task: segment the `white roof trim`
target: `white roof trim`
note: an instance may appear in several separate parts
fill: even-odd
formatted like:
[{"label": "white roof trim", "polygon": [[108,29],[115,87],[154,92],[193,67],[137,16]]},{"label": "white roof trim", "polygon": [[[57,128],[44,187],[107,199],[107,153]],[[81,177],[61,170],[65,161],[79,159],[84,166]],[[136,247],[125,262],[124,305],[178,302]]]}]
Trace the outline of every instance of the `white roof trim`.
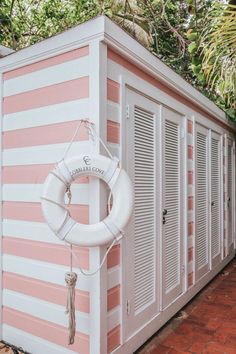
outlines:
[{"label": "white roof trim", "polygon": [[100,16],[91,20],[74,27],[66,31],[51,37],[33,45],[17,51],[8,57],[0,59],[0,72],[4,72],[26,65],[36,62],[36,61],[51,57],[57,54],[63,53],[69,50],[72,50],[87,44],[92,41],[97,40],[102,40],[104,37],[104,28],[105,24],[104,17]]},{"label": "white roof trim", "polygon": [[141,68],[173,90],[189,100],[204,110],[235,130],[235,124],[227,119],[224,112],[220,109],[210,100],[202,94],[151,53],[139,43],[118,26],[105,16],[100,16],[70,29],[60,34],[54,36],[43,41],[14,53],[6,57],[0,58],[0,72],[8,71],[21,66],[30,64],[37,61],[77,48],[90,42],[95,40],[104,41],[110,47],[128,59],[132,60],[137,66]]},{"label": "white roof trim", "polygon": [[0,45],[0,58],[4,57],[10,54],[14,53],[14,50],[10,48]]}]

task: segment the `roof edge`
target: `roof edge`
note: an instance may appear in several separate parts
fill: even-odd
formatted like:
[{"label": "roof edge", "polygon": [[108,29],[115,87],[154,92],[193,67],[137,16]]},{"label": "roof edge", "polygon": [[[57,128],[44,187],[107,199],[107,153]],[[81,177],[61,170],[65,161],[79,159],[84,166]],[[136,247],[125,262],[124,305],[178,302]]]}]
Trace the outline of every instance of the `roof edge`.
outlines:
[{"label": "roof edge", "polygon": [[[35,44],[30,46],[14,52],[10,56],[1,58],[0,61],[0,73],[3,72],[12,70],[21,66],[24,66],[35,62],[38,60],[42,60],[61,53],[78,48],[80,46],[85,45],[90,42],[94,40],[104,40],[105,24],[104,16],[99,16],[81,24],[75,26],[63,32],[41,41]],[[92,26],[92,22],[94,22]]]},{"label": "roof edge", "polygon": [[14,53],[15,51],[12,49],[8,47],[6,47],[2,45],[0,45],[0,58],[2,58],[9,55],[10,54]]}]

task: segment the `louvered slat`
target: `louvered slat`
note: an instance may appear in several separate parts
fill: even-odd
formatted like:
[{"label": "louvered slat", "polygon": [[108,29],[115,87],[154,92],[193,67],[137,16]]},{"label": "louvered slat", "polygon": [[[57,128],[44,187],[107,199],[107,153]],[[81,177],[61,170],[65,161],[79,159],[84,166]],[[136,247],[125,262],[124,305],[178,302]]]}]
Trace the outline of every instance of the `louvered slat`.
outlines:
[{"label": "louvered slat", "polygon": [[164,267],[164,284],[166,293],[179,284],[180,279],[180,273],[179,275],[180,267],[180,227],[179,223],[180,217],[179,203],[180,195],[180,167],[179,130],[179,125],[171,121],[167,120],[165,122],[165,160],[164,164],[165,168],[165,209],[167,209],[166,222],[164,229],[164,258],[165,262]]},{"label": "louvered slat", "polygon": [[219,162],[220,157],[219,148],[220,148],[219,144],[220,144],[219,140],[212,138],[211,141],[211,199],[212,203],[211,210],[211,238],[212,256],[213,258],[220,253],[220,167],[219,169],[220,160]]},{"label": "louvered slat", "polygon": [[136,314],[141,311],[154,301],[155,293],[155,256],[154,252],[155,240],[155,223],[154,225],[155,216],[154,205],[155,207],[154,192],[155,185],[154,137],[154,123],[153,114],[136,106],[134,108],[134,178],[135,200],[134,222],[135,226],[134,255],[134,310]]},{"label": "louvered slat", "polygon": [[227,182],[228,188],[227,186],[228,192],[228,243],[229,247],[230,247],[233,241],[232,234],[232,203],[233,191],[232,182],[233,184],[232,175],[232,148],[231,144],[228,144],[228,175]]},{"label": "louvered slat", "polygon": [[208,251],[207,228],[207,136],[201,132],[197,131],[196,148],[196,175],[197,179],[196,184],[196,266],[198,270],[200,269],[208,263]]}]

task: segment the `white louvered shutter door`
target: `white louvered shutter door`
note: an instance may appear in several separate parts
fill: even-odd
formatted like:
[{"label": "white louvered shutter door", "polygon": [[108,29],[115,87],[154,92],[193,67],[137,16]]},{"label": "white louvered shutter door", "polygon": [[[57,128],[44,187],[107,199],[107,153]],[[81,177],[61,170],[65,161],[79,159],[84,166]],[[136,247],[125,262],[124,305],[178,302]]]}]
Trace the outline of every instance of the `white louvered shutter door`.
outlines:
[{"label": "white louvered shutter door", "polygon": [[201,126],[196,123],[196,132],[195,147],[196,151],[195,156],[196,179],[195,183],[196,193],[196,205],[195,228],[195,255],[196,279],[198,279],[202,276],[208,271],[209,267],[209,245],[208,222],[208,155],[208,130]]},{"label": "white louvered shutter door", "polygon": [[139,95],[129,90],[127,99],[129,106],[130,117],[127,121],[127,140],[128,144],[127,163],[127,167],[130,175],[133,181],[135,198],[134,201],[134,213],[128,231],[126,252],[127,256],[126,278],[128,290],[127,295],[127,335],[130,335],[147,321],[151,319],[157,312],[156,269],[156,230],[155,189],[155,126],[155,122],[159,109],[158,105]]},{"label": "white louvered shutter door", "polygon": [[164,124],[163,128],[164,134],[163,148],[164,152],[163,156],[164,158],[163,164],[164,168],[163,183],[163,233],[162,240],[163,238],[162,261],[162,307],[164,308],[168,305],[182,293],[182,276],[181,272],[182,262],[182,243],[183,233],[180,231],[183,223],[181,219],[183,213],[181,210],[181,155],[182,153],[181,148],[180,129],[181,117],[167,108],[163,108],[163,112]]},{"label": "white louvered shutter door", "polygon": [[222,191],[221,184],[221,173],[220,142],[220,135],[216,133],[212,132],[211,135],[211,196],[211,206],[210,204],[211,212],[211,246],[212,266],[218,265],[221,260],[221,216],[221,195]]},{"label": "white louvered shutter door", "polygon": [[228,252],[230,253],[233,249],[233,143],[231,139],[228,139],[228,147],[227,168],[227,202],[228,220],[227,224],[228,244]]}]

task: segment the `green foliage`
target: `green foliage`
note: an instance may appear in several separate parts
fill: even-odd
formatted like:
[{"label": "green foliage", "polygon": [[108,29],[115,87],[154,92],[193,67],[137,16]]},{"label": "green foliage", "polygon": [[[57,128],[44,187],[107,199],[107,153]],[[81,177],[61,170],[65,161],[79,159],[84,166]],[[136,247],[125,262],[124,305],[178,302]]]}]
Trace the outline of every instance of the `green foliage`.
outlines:
[{"label": "green foliage", "polygon": [[[225,4],[216,4],[212,9],[212,11],[207,16],[209,25],[204,28],[201,34],[200,41],[200,47],[202,58],[202,69],[206,80],[211,89],[214,89],[225,101],[227,106],[231,107],[236,109],[236,104],[235,100],[236,94],[236,6],[231,5],[226,7]],[[231,110],[227,111],[232,113]]]}]

